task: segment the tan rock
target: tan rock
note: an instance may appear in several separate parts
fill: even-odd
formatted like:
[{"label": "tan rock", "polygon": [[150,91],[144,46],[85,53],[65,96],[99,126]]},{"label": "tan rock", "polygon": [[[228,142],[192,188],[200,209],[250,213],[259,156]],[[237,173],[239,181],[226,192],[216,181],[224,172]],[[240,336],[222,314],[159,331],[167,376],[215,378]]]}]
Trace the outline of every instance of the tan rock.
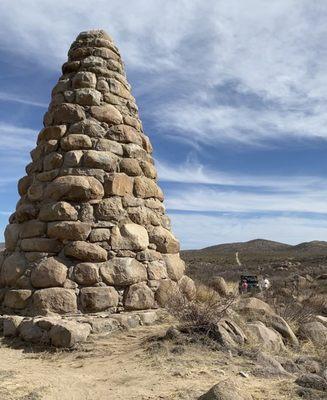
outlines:
[{"label": "tan rock", "polygon": [[81,289],[80,294],[80,299],[82,307],[85,312],[97,312],[107,310],[113,307],[117,307],[118,303],[118,294],[114,287],[86,287]]},{"label": "tan rock", "polygon": [[275,314],[274,310],[266,303],[259,299],[254,297],[249,297],[251,298],[243,298],[239,301],[237,305],[237,309],[243,313],[245,313],[258,312],[262,314],[273,315]]},{"label": "tan rock", "polygon": [[78,263],[74,268],[74,280],[78,283],[82,285],[92,285],[98,282],[99,282],[100,279],[97,265],[93,263]]},{"label": "tan rock", "polygon": [[313,342],[315,345],[320,346],[327,346],[327,327],[322,323],[318,321],[315,321],[311,322],[307,322],[300,326],[299,332],[302,337]]},{"label": "tan rock", "polygon": [[133,258],[126,257],[120,258],[116,257],[104,263],[102,263],[100,267],[100,273],[105,283],[109,285],[113,285],[124,286],[129,285],[143,281],[147,281],[147,272],[145,266]]},{"label": "tan rock", "polygon": [[144,174],[147,178],[156,179],[157,177],[157,172],[155,166],[149,162],[145,161],[141,161],[140,164],[142,170]]},{"label": "tan rock", "polygon": [[104,187],[105,195],[111,196],[114,195],[120,196],[131,195],[133,192],[133,179],[123,173],[115,173],[109,175],[104,183]]},{"label": "tan rock", "polygon": [[143,282],[137,283],[130,286],[126,291],[124,298],[124,305],[126,309],[131,310],[140,310],[154,308],[155,304],[153,291]]},{"label": "tan rock", "polygon": [[85,119],[85,113],[83,107],[80,106],[75,104],[64,103],[54,109],[52,113],[52,120],[54,124],[58,125],[68,123],[72,123],[77,122],[83,119]]},{"label": "tan rock", "polygon": [[76,123],[71,125],[69,129],[69,133],[82,134],[86,135],[92,138],[101,138],[105,136],[106,135],[106,131],[101,125],[99,122],[93,119],[88,119]]},{"label": "tan rock", "polygon": [[22,224],[21,225],[21,229],[20,236],[21,238],[25,238],[36,237],[44,235],[46,230],[46,225],[44,222],[34,219],[36,220],[33,220],[27,221]]},{"label": "tan rock", "polygon": [[19,180],[18,183],[18,191],[20,196],[22,196],[26,194],[28,189],[32,182],[32,177],[30,176],[25,176]]},{"label": "tan rock", "polygon": [[111,105],[107,104],[106,105],[98,106],[92,106],[91,109],[91,113],[95,119],[99,120],[99,121],[108,123],[109,124],[120,124],[122,121],[122,116],[118,109]]},{"label": "tan rock", "polygon": [[148,230],[150,243],[154,243],[156,246],[158,251],[162,252],[163,253],[178,253],[180,248],[179,243],[172,233],[168,230],[160,226],[156,226]]},{"label": "tan rock", "polygon": [[55,203],[45,204],[41,209],[38,218],[42,221],[48,221],[77,220],[78,213],[74,207],[68,203],[63,201]]},{"label": "tan rock", "polygon": [[84,72],[77,72],[74,77],[72,81],[72,85],[74,89],[79,88],[95,88],[97,80],[95,74],[90,72],[82,71]]},{"label": "tan rock", "polygon": [[72,150],[67,152],[66,152],[64,156],[63,165],[65,167],[76,167],[81,165],[81,161],[84,153],[83,152],[82,150]]},{"label": "tan rock", "polygon": [[163,194],[161,190],[154,181],[148,178],[144,177],[137,176],[134,181],[134,192],[137,197],[144,198],[150,198],[152,197],[157,198],[162,201],[163,199]]},{"label": "tan rock", "polygon": [[53,152],[45,156],[45,157],[43,161],[43,167],[45,171],[48,171],[53,169],[60,168],[62,164],[63,160],[63,156],[59,153],[55,152]]},{"label": "tan rock", "polygon": [[142,145],[142,139],[139,132],[137,130],[130,126],[126,125],[117,125],[111,127],[108,133],[108,138],[124,143],[134,143],[140,145]]},{"label": "tan rock", "polygon": [[66,265],[61,262],[57,259],[53,257],[51,257],[41,261],[33,270],[31,276],[31,282],[34,287],[39,288],[44,288],[51,287],[62,286],[66,279],[67,275],[67,269]]},{"label": "tan rock", "polygon": [[55,239],[43,238],[26,238],[21,241],[21,248],[23,251],[40,252],[53,253],[57,253],[61,250],[62,246],[60,242]]},{"label": "tan rock", "polygon": [[3,320],[3,336],[8,337],[13,337],[18,335],[19,331],[19,329],[18,331],[20,325],[24,319],[24,317],[15,315],[11,315],[13,316],[6,316]]},{"label": "tan rock", "polygon": [[196,287],[194,281],[190,278],[188,276],[184,275],[178,282],[179,288],[182,294],[189,300],[194,300],[196,296]]},{"label": "tan rock", "polygon": [[73,290],[62,288],[52,287],[54,288],[49,288],[38,290],[33,294],[33,310],[36,315],[45,315],[51,313],[64,314],[77,312],[77,301],[76,296]]},{"label": "tan rock", "polygon": [[159,280],[168,278],[168,276],[166,266],[164,261],[162,260],[156,260],[148,263],[147,267],[148,277],[149,280]]},{"label": "tan rock", "polygon": [[102,96],[100,92],[92,88],[82,88],[80,89],[76,89],[75,91],[76,99],[76,103],[86,106],[96,106],[100,105]]},{"label": "tan rock", "polygon": [[101,138],[101,139],[98,140],[96,144],[95,149],[101,151],[108,151],[120,156],[124,155],[123,154],[123,149],[121,144],[115,141]]},{"label": "tan rock", "polygon": [[70,243],[65,246],[64,251],[66,256],[75,258],[84,261],[96,262],[107,261],[107,252],[102,247],[98,245],[93,243],[89,243],[81,241],[76,241]]},{"label": "tan rock", "polygon": [[21,225],[19,224],[8,224],[6,228],[4,233],[5,241],[5,246],[8,251],[13,251],[15,250],[20,233]]},{"label": "tan rock", "polygon": [[86,240],[89,235],[91,231],[91,224],[77,221],[62,221],[60,222],[53,222],[48,224],[48,228],[47,233],[49,238],[56,238],[60,240]]},{"label": "tan rock", "polygon": [[59,200],[84,201],[96,199],[101,199],[104,194],[103,186],[101,184],[96,178],[87,176],[71,176],[62,176],[57,178],[52,182],[48,185],[45,191],[45,198],[56,201]]},{"label": "tan rock", "polygon": [[43,196],[43,191],[44,187],[42,183],[36,182],[29,187],[29,188],[27,192],[28,199],[31,201],[38,201],[42,200]]},{"label": "tan rock", "polygon": [[148,233],[144,227],[140,225],[127,223],[121,226],[120,231],[118,227],[114,228],[112,232],[111,241],[111,245],[113,250],[132,250],[137,251],[146,249],[148,247],[149,243]]},{"label": "tan rock", "polygon": [[57,177],[59,173],[59,169],[53,169],[55,170],[45,171],[36,175],[37,179],[42,182],[48,182],[53,180]]},{"label": "tan rock", "polygon": [[55,126],[50,126],[43,129],[41,131],[38,136],[38,142],[41,141],[56,140],[60,140],[62,136],[63,137],[66,132],[66,125],[59,125]]},{"label": "tan rock", "polygon": [[32,204],[22,204],[18,206],[16,210],[16,217],[18,222],[23,222],[28,220],[33,219],[37,216],[38,212],[38,210],[36,206]]},{"label": "tan rock", "polygon": [[60,320],[55,325],[51,327],[49,334],[50,339],[53,346],[60,348],[73,348],[76,344],[85,342],[90,334],[91,332],[91,325],[84,323],[79,323],[75,321],[70,321]]},{"label": "tan rock", "polygon": [[5,295],[4,300],[4,306],[14,309],[24,309],[27,305],[28,300],[31,296],[33,291],[29,290],[8,290]]},{"label": "tan rock", "polygon": [[93,229],[90,234],[89,240],[93,243],[93,242],[97,242],[108,241],[110,238],[111,234],[109,229],[105,228],[96,228],[98,229]]},{"label": "tan rock", "polygon": [[161,307],[163,307],[177,295],[180,293],[177,283],[169,279],[164,279],[159,281],[159,285],[158,288],[155,293],[155,299]]},{"label": "tan rock", "polygon": [[23,275],[26,270],[28,266],[25,258],[23,254],[18,252],[15,252],[5,258],[1,268],[1,279],[6,286],[14,286],[18,278]]},{"label": "tan rock", "polygon": [[273,351],[278,352],[285,349],[282,339],[278,332],[270,328],[266,327],[263,323],[258,321],[259,322],[247,323],[247,327],[256,343],[263,345],[267,351]]},{"label": "tan rock", "polygon": [[84,153],[83,159],[83,163],[85,167],[92,168],[99,168],[109,172],[115,171],[117,168],[118,161],[117,156],[110,152],[103,151],[89,150]]},{"label": "tan rock", "polygon": [[69,134],[61,139],[60,144],[62,149],[67,151],[71,150],[75,150],[88,149],[92,148],[92,142],[89,136],[81,134]]},{"label": "tan rock", "polygon": [[236,383],[229,379],[228,380],[224,380],[215,385],[207,392],[198,398],[198,400],[252,400],[252,396],[244,391],[244,389],[237,387]]},{"label": "tan rock", "polygon": [[124,158],[120,161],[119,168],[120,166],[120,171],[125,173],[130,176],[136,176],[143,175],[143,172],[140,166],[140,164],[138,160],[136,159],[128,158]]},{"label": "tan rock", "polygon": [[118,221],[126,216],[126,212],[122,207],[122,202],[120,197],[114,197],[110,198],[107,198],[103,200],[95,207],[96,213],[97,218],[101,220],[110,221]]}]

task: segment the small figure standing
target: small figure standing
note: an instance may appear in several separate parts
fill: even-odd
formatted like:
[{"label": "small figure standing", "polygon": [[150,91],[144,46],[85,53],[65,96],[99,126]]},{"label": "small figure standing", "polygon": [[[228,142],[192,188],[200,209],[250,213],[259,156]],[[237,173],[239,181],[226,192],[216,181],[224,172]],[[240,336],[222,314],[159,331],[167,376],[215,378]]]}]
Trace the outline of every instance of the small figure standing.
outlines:
[{"label": "small figure standing", "polygon": [[242,294],[246,293],[248,289],[248,283],[245,279],[242,281],[241,290]]},{"label": "small figure standing", "polygon": [[270,282],[266,276],[263,281],[263,290],[265,290],[269,289],[271,285],[270,286]]}]

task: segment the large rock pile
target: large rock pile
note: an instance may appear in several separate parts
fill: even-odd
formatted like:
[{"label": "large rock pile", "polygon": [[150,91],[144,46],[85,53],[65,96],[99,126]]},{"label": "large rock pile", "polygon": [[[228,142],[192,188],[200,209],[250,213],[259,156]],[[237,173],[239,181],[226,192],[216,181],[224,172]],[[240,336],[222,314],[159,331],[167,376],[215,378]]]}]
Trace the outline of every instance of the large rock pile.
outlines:
[{"label": "large rock pile", "polygon": [[63,73],[52,92],[52,100],[44,118],[44,127],[38,135],[37,146],[31,153],[32,161],[26,168],[26,175],[18,182],[18,190],[21,197],[5,231],[6,249],[0,261],[0,301],[3,309],[27,315],[54,313],[63,314],[67,313],[149,309],[164,305],[168,291],[179,288],[193,294],[193,282],[184,275],[184,264],[179,255],[179,243],[170,231],[170,224],[163,205],[163,194],[156,182],[157,175],[151,154],[152,148],[148,137],[144,135],[135,100],[131,94],[120,55],[112,40],[103,30],[81,32],[70,48],[67,62],[62,66]]}]

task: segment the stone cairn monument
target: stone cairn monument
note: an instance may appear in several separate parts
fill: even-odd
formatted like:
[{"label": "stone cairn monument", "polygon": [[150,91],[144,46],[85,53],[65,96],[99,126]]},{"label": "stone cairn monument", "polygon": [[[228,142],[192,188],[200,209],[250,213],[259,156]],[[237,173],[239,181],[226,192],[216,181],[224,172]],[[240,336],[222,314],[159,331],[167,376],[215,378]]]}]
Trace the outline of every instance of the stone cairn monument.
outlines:
[{"label": "stone cairn monument", "polygon": [[109,36],[102,29],[81,33],[71,46],[66,63],[62,67],[63,74],[52,91],[52,99],[44,118],[44,127],[38,135],[36,148],[31,152],[32,161],[26,168],[26,175],[18,182],[18,190],[21,197],[5,231],[5,249],[0,260],[0,303],[2,312],[26,315],[93,313],[104,311],[143,310],[164,306],[172,290],[179,289],[189,297],[194,295],[194,282],[184,274],[184,264],[179,255],[179,243],[170,231],[170,223],[163,204],[163,193],[156,183],[157,175],[151,154],[152,148],[148,137],[144,134],[137,107],[126,78],[123,64],[118,50]]}]

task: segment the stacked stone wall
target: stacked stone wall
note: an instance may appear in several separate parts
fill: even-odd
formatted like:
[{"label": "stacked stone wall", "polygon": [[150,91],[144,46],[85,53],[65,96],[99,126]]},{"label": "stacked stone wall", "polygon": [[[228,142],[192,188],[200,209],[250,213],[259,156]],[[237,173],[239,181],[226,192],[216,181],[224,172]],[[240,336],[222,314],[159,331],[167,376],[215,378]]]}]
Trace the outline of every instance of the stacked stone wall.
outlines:
[{"label": "stacked stone wall", "polygon": [[163,194],[157,183],[157,175],[152,156],[152,148],[148,137],[144,134],[136,103],[126,78],[124,67],[118,50],[109,36],[103,31],[89,31],[80,34],[70,48],[67,61],[62,68],[63,73],[52,92],[52,99],[44,118],[44,127],[38,135],[36,148],[31,152],[32,162],[26,166],[26,175],[18,183],[20,199],[5,231],[5,250],[0,259],[0,302],[2,309],[27,314],[67,313],[149,309],[164,305],[169,291],[179,288],[190,297],[194,294],[194,284],[184,273],[185,266],[179,255],[179,243],[170,231],[170,223],[163,204]]}]

